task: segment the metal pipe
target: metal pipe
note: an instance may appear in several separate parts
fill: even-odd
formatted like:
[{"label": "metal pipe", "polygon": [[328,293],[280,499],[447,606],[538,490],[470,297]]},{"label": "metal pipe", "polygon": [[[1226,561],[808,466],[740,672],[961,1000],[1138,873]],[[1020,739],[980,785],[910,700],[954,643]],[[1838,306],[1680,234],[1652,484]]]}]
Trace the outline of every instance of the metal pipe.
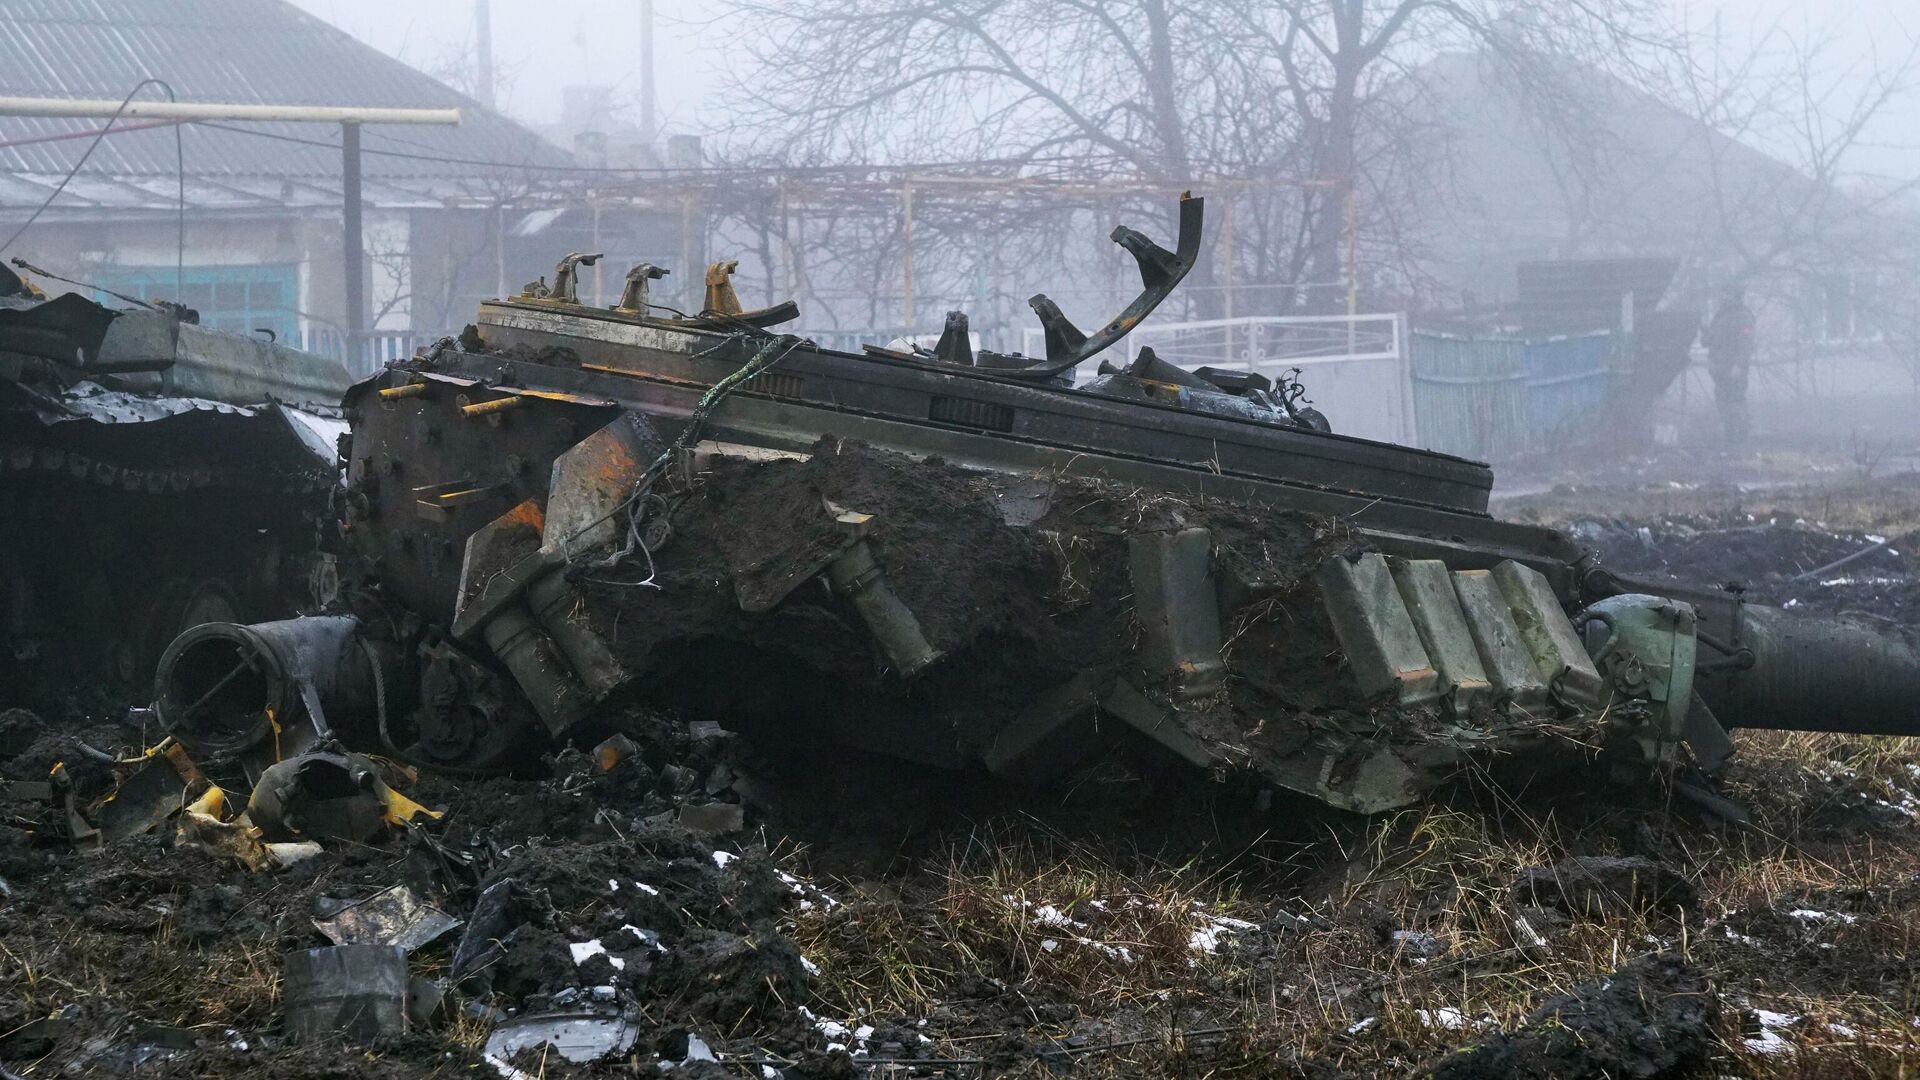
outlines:
[{"label": "metal pipe", "polygon": [[123,110],[119,100],[0,96],[0,116],[21,116],[107,119],[117,114],[123,119],[190,121],[253,121],[343,123],[379,123],[452,126],[462,123],[459,108],[432,109],[142,101],[128,102]]},{"label": "metal pipe", "polygon": [[509,411],[520,407],[524,402],[522,395],[512,395],[507,397],[487,401],[461,405],[460,410],[467,418],[483,417]]},{"label": "metal pipe", "polygon": [[642,138],[650,146],[658,141],[656,84],[655,73],[654,13],[652,0],[639,0],[640,40],[640,95]]},{"label": "metal pipe", "polygon": [[1920,735],[1920,650],[1910,632],[1863,617],[1805,615],[1768,606],[1748,604],[1741,609],[1739,632],[1732,644],[1752,651],[1754,661],[1750,669],[1702,674],[1700,690],[1717,716],[1727,727],[1906,736]]},{"label": "metal pipe", "polygon": [[360,129],[358,122],[342,123],[343,226],[344,242],[343,254],[346,325],[349,341],[349,363],[359,372],[360,351],[366,326],[364,258],[362,164]]},{"label": "metal pipe", "polygon": [[417,382],[379,389],[378,395],[381,400],[395,400],[423,396],[428,392],[428,384],[421,382]]},{"label": "metal pipe", "polygon": [[476,0],[475,15],[478,91],[477,96],[481,103],[490,109],[496,108],[496,100],[491,5],[490,0]]}]

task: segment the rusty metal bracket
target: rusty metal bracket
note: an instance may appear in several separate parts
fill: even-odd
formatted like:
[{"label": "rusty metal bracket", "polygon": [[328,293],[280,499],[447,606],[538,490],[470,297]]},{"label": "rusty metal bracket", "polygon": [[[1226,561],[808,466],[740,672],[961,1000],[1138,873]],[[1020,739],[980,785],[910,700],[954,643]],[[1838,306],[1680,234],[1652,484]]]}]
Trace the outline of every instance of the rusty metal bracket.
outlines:
[{"label": "rusty metal bracket", "polygon": [[604,253],[571,252],[556,265],[554,284],[551,291],[550,299],[557,302],[572,304],[578,304],[577,289],[578,266],[594,266]]},{"label": "rusty metal bracket", "polygon": [[935,358],[942,362],[963,366],[973,366],[975,361],[971,343],[968,315],[960,311],[951,311],[947,313],[943,331],[934,348]]},{"label": "rusty metal bracket", "polygon": [[1047,362],[1004,372],[1015,377],[1051,378],[1073,368],[1117,342],[1138,325],[1169,295],[1197,262],[1203,229],[1203,200],[1183,192],[1179,206],[1179,233],[1176,251],[1169,252],[1138,231],[1125,226],[1116,226],[1109,238],[1129,252],[1138,264],[1144,289],[1118,316],[1090,336],[1078,329],[1045,294],[1037,294],[1028,301],[1044,327]]},{"label": "rusty metal bracket", "polygon": [[633,267],[627,274],[621,298],[615,310],[645,315],[650,309],[650,281],[661,279],[669,275],[671,271],[651,263],[642,263]]},{"label": "rusty metal bracket", "polygon": [[731,276],[738,268],[738,260],[719,260],[710,264],[706,271],[704,309],[703,313],[736,316],[742,314],[743,309],[731,280]]}]

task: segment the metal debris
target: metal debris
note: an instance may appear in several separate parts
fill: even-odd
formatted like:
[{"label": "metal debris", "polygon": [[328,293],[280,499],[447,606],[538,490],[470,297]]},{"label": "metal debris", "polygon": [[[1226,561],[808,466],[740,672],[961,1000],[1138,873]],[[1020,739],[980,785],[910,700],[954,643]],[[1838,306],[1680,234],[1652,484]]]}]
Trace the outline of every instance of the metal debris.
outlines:
[{"label": "metal debris", "polygon": [[638,1038],[637,1018],[627,1014],[550,1013],[509,1019],[497,1026],[486,1042],[483,1058],[508,1080],[522,1080],[528,1076],[510,1065],[511,1057],[523,1050],[548,1046],[563,1059],[576,1064],[595,1062],[632,1050]]},{"label": "metal debris", "polygon": [[460,926],[462,922],[429,903],[405,885],[396,885],[363,900],[347,902],[329,915],[313,920],[315,927],[336,945],[371,944],[396,946],[410,953]]},{"label": "metal debris", "polygon": [[296,1040],[345,1038],[362,1043],[405,1032],[408,983],[405,949],[390,945],[352,944],[292,952],[286,956],[283,989],[287,1033]]}]

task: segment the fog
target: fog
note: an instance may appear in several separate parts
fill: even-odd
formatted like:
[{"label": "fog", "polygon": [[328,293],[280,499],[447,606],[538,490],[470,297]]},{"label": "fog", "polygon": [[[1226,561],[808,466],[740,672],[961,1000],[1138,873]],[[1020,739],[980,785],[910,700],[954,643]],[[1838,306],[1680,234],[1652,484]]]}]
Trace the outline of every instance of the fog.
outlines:
[{"label": "fog", "polygon": [[[512,117],[539,125],[560,119],[563,87],[586,82],[610,86],[624,105],[638,107],[640,14],[635,0],[580,0],[560,6],[534,0],[492,0],[498,105]],[[1831,63],[1823,73],[1837,92],[1844,92],[1877,62],[1897,59],[1920,31],[1920,8],[1905,0],[1673,0],[1670,16],[1677,24],[1722,39],[1730,56],[1771,34],[1778,38],[1769,50],[1778,65],[1788,64],[1781,41],[1827,41]],[[728,44],[756,33],[750,19],[729,13],[729,0],[661,0],[655,6],[657,89],[662,127],[694,132],[715,128],[727,117],[718,89],[723,73],[740,70],[740,53]],[[468,69],[472,62],[476,0],[292,0],[294,4],[393,56],[437,75]],[[1920,110],[1902,106],[1880,119],[1850,165],[1863,176],[1908,178],[1920,173]]]}]

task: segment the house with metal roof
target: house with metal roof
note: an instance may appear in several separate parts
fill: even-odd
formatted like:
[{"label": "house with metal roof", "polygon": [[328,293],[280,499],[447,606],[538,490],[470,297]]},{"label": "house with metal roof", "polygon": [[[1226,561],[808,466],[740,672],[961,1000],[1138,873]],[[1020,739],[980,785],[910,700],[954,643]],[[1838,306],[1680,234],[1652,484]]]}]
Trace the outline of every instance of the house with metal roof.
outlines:
[{"label": "house with metal roof", "polygon": [[[207,102],[244,105],[458,109],[458,126],[358,124],[361,198],[364,209],[361,309],[376,350],[363,363],[409,349],[416,338],[459,329],[485,297],[505,294],[550,267],[572,236],[542,235],[547,218],[587,219],[563,209],[576,204],[579,174],[571,155],[476,101],[281,0],[9,0],[0,6],[0,97]],[[183,301],[208,325],[338,349],[350,325],[343,227],[348,184],[342,149],[348,126],[335,123],[72,118],[0,115],[0,239],[39,215],[3,252],[79,283],[103,300],[113,294]],[[679,252],[680,213],[648,220],[607,221],[606,234],[630,245]],[[76,286],[41,280],[50,291]]]}]

